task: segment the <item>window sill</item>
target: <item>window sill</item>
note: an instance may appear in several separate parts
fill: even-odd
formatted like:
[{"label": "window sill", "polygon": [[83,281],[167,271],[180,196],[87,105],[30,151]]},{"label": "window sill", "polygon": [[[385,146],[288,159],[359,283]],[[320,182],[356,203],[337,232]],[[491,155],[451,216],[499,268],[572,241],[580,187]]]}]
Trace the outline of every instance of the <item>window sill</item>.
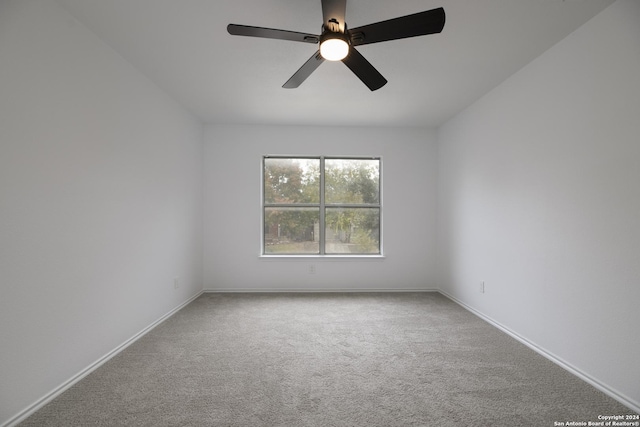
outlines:
[{"label": "window sill", "polygon": [[314,254],[308,255],[296,255],[292,254],[290,255],[260,255],[259,257],[260,259],[277,260],[289,260],[300,259],[307,260],[311,259],[318,260],[324,259],[337,260],[365,260],[378,261],[387,258],[383,255],[318,255]]}]

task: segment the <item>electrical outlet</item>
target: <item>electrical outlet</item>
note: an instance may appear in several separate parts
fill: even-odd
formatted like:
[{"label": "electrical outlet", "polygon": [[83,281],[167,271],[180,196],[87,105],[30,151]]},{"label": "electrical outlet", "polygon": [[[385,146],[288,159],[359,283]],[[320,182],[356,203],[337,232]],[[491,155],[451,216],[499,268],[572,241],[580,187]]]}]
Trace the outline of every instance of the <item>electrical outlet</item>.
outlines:
[{"label": "electrical outlet", "polygon": [[309,264],[308,267],[308,273],[311,274],[315,274],[316,272],[316,268],[315,264]]},{"label": "electrical outlet", "polygon": [[480,283],[480,293],[485,293],[485,282],[483,281],[481,282]]},{"label": "electrical outlet", "polygon": [[178,278],[174,278],[174,289],[176,289],[180,288],[180,282]]}]

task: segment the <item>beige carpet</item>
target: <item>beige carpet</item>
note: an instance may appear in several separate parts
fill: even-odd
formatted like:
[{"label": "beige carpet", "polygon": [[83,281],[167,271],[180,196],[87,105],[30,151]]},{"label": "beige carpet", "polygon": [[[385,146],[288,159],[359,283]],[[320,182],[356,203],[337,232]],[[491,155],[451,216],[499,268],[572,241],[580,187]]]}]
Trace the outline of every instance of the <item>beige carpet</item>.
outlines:
[{"label": "beige carpet", "polygon": [[205,294],[26,420],[23,426],[457,426],[553,426],[555,422],[598,421],[598,415],[631,414],[630,410],[437,293],[367,294]]}]

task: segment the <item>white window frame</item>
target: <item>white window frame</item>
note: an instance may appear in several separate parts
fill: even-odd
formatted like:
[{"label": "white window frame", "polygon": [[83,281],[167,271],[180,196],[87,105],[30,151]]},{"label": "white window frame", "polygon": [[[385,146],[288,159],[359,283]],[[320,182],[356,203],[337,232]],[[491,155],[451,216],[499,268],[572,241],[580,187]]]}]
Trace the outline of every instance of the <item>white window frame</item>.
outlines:
[{"label": "white window frame", "polygon": [[[383,243],[383,161],[382,156],[349,156],[317,155],[262,155],[260,163],[260,257],[265,258],[362,258],[370,259],[379,258],[384,258]],[[288,207],[318,207],[320,211],[319,244],[319,254],[305,254],[285,253],[281,254],[265,253],[265,207]],[[320,159],[320,202],[316,204],[265,204],[264,184],[265,160],[270,158],[293,159]],[[345,254],[331,253],[325,254],[325,211],[327,207],[332,208],[346,208],[353,207],[360,208],[369,207],[379,209],[379,253]],[[324,190],[324,171],[325,159],[350,160],[379,160],[379,195],[377,204],[326,204]]]}]

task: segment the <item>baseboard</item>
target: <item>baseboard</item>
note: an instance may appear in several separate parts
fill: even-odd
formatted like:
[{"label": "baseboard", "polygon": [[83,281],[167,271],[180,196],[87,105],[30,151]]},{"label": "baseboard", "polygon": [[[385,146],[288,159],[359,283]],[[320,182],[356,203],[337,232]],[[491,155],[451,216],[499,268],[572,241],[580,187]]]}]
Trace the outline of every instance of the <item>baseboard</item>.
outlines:
[{"label": "baseboard", "polygon": [[493,326],[499,329],[536,352],[594,387],[620,403],[626,406],[633,411],[640,414],[640,403],[635,401],[630,398],[589,375],[565,360],[541,347],[496,321],[454,297],[443,291],[439,290],[438,292],[463,308],[484,320]]},{"label": "baseboard", "polygon": [[127,340],[62,384],[5,422],[0,427],[12,427],[17,425],[41,408],[74,385],[132,344],[163,322],[200,296],[203,292],[201,291],[164,315]]},{"label": "baseboard", "polygon": [[296,288],[225,288],[205,289],[202,293],[401,293],[424,292],[439,292],[439,289],[431,289],[419,288],[413,289],[409,288],[399,289],[380,289],[336,288],[324,288],[306,288],[304,289]]}]

